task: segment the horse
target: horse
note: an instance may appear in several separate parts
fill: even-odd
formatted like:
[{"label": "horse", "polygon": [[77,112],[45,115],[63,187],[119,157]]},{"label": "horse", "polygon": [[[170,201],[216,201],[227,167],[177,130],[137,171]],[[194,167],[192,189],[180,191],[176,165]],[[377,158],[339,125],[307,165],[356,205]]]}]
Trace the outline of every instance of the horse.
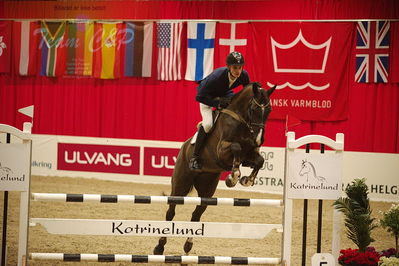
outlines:
[{"label": "horse", "polygon": [[[199,197],[212,197],[216,190],[220,174],[225,171],[231,171],[231,173],[225,182],[228,187],[234,187],[238,181],[244,186],[249,186],[253,185],[259,170],[264,165],[264,159],[259,152],[259,148],[264,141],[264,130],[265,124],[271,111],[270,96],[277,86],[264,90],[258,82],[254,82],[247,85],[239,92],[232,97],[231,102],[227,108],[220,110],[217,118],[206,141],[205,145],[201,152],[201,157],[203,166],[201,170],[191,171],[189,168],[189,161],[194,148],[190,138],[183,143],[178,155],[171,180],[171,196],[186,196],[195,187]],[[192,213],[191,222],[199,222],[202,215],[208,206],[199,204]],[[156,255],[162,255],[164,251],[164,247],[167,241],[166,237],[162,237],[158,240],[158,244],[154,249],[153,253]],[[166,221],[171,221],[175,215],[176,204],[170,204],[166,214]],[[240,169],[240,165],[254,168],[249,176],[241,177]],[[187,255],[193,247],[193,240],[189,236],[184,245],[184,250]]]},{"label": "horse", "polygon": [[306,160],[302,160],[301,169],[299,173],[300,176],[302,176],[306,175],[307,181],[308,183],[309,181],[309,174],[311,174],[313,178],[317,179],[320,182],[325,182],[326,180],[324,177],[320,176],[317,175],[316,170],[314,166],[311,162],[309,162]]}]

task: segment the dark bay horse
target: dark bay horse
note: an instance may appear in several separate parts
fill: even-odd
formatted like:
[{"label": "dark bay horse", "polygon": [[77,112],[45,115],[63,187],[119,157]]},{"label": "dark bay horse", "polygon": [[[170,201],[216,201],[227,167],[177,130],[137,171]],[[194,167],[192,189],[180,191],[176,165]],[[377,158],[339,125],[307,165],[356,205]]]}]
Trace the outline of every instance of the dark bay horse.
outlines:
[{"label": "dark bay horse", "polygon": [[[238,93],[234,95],[229,106],[225,109],[221,110],[218,118],[215,123],[211,132],[201,153],[201,157],[203,166],[200,172],[189,170],[189,160],[193,151],[194,146],[191,142],[191,138],[184,142],[178,156],[171,181],[172,185],[171,196],[185,196],[191,191],[193,187],[197,190],[198,197],[213,197],[218,183],[220,174],[225,171],[232,171],[226,180],[226,184],[229,188],[235,186],[238,181],[245,186],[249,186],[253,185],[258,172],[263,165],[264,159],[259,153],[259,147],[263,144],[264,127],[267,119],[271,111],[270,96],[275,89],[275,86],[268,90],[263,89],[259,83],[255,82],[248,85]],[[191,222],[198,222],[207,207],[206,205],[197,205],[192,215]],[[166,237],[161,237],[158,244],[154,249],[154,254],[159,255],[163,254],[166,241]],[[170,204],[166,214],[166,220],[171,221],[175,215],[176,204]],[[251,175],[242,177],[239,168],[241,164],[253,168]],[[184,246],[184,250],[186,254],[192,249],[192,238],[188,238]]]}]

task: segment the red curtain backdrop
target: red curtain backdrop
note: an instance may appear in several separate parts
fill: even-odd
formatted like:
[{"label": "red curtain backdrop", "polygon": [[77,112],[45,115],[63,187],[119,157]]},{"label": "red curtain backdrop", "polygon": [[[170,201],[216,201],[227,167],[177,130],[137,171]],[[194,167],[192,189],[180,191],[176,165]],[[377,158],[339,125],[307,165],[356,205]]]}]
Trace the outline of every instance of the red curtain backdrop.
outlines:
[{"label": "red curtain backdrop", "polygon": [[[35,108],[33,133],[118,138],[183,141],[193,135],[200,117],[198,104],[195,100],[196,83],[188,81],[157,81],[156,76],[157,55],[154,41],[151,78],[125,78],[104,80],[87,77],[68,76],[64,77],[21,76],[15,72],[15,66],[11,65],[11,73],[0,74],[0,122],[22,128],[23,121],[31,121],[28,117],[18,113],[17,109],[33,104]],[[16,19],[21,18],[52,18],[65,19],[70,18],[109,19],[142,19],[170,18],[183,19],[322,19],[399,19],[398,1],[394,0],[375,1],[371,0],[359,1],[355,0],[341,1],[300,0],[290,1],[276,1],[112,1],[89,1],[85,2],[71,1],[8,1],[0,2],[0,18]],[[347,104],[348,111],[347,120],[326,122],[314,121],[303,121],[298,125],[288,129],[295,131],[298,137],[309,134],[319,134],[334,138],[336,133],[341,132],[345,134],[345,150],[354,151],[399,153],[399,83],[383,84],[363,84],[354,82],[354,64],[349,69]],[[285,147],[286,120],[269,120],[266,126],[265,146]],[[247,70],[256,77],[255,65],[248,60]],[[78,7],[78,15],[67,10],[69,5]],[[157,12],[151,12],[151,5],[163,5]],[[90,6],[91,10],[84,11],[85,6]],[[279,96],[276,90],[274,97]],[[105,12],[104,17],[98,17]],[[50,13],[43,13],[45,9]]]}]

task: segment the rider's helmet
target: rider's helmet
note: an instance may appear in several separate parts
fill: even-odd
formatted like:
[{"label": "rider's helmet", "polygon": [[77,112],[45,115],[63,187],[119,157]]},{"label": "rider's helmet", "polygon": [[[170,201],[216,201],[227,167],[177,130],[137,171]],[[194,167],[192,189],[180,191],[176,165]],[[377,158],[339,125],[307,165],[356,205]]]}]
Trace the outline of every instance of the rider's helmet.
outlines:
[{"label": "rider's helmet", "polygon": [[235,65],[240,66],[244,65],[244,58],[240,52],[234,51],[227,56],[226,60],[226,64],[229,65]]}]

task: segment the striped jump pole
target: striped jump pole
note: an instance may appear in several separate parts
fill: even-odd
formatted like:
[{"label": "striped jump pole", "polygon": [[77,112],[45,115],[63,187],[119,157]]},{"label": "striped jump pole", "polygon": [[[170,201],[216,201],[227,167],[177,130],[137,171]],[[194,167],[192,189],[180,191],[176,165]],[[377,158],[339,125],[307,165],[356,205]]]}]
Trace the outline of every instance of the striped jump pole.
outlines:
[{"label": "striped jump pole", "polygon": [[92,194],[76,194],[54,193],[32,193],[32,200],[39,201],[75,202],[86,202],[109,203],[122,203],[145,204],[150,204],[159,203],[166,204],[189,205],[230,206],[260,206],[279,207],[283,206],[283,200],[271,199],[252,199],[230,198],[210,198],[192,197],[170,196],[147,196],[125,195],[114,195]]},{"label": "striped jump pole", "polygon": [[153,255],[141,255],[119,254],[77,254],[55,253],[29,253],[29,260],[46,260],[72,262],[90,261],[99,262],[120,262],[143,263],[180,263],[187,264],[185,263],[206,264],[228,264],[233,265],[272,264],[279,264],[282,260],[279,258],[245,257],[234,257],[212,256],[175,256]]}]

